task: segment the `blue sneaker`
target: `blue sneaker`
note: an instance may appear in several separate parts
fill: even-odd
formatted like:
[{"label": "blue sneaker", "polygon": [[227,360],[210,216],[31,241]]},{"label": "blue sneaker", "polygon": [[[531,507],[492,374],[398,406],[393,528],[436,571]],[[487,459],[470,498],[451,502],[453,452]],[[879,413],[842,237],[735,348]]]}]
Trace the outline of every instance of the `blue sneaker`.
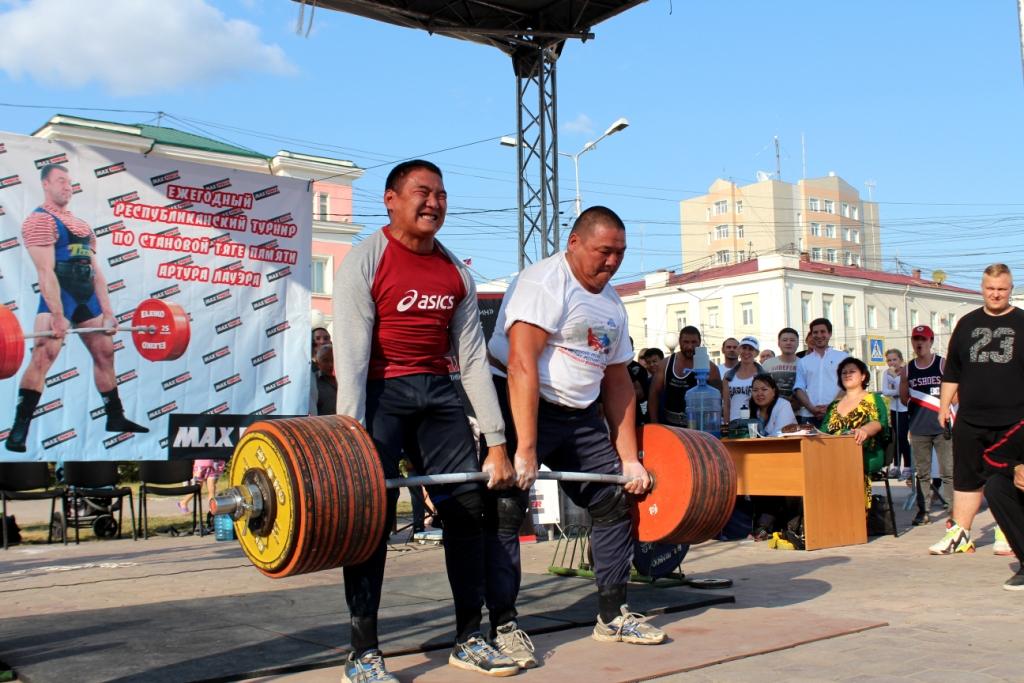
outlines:
[{"label": "blue sneaker", "polygon": [[477,633],[464,642],[456,644],[449,657],[449,664],[455,667],[488,675],[501,677],[515,675],[519,670],[519,666],[515,661],[499,651]]},{"label": "blue sneaker", "polygon": [[345,663],[342,678],[342,683],[398,683],[398,678],[387,671],[382,653],[377,648],[364,653],[361,657],[356,658],[352,652]]}]

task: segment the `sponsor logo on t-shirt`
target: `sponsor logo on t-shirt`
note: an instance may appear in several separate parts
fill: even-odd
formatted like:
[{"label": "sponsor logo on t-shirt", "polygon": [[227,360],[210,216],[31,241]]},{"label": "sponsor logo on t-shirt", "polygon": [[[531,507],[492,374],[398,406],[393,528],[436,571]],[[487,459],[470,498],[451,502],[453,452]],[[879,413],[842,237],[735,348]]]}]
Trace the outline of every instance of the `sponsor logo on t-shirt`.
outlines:
[{"label": "sponsor logo on t-shirt", "polygon": [[405,294],[401,300],[397,303],[396,308],[398,312],[404,312],[414,308],[418,310],[452,310],[455,306],[455,295],[449,295],[425,294],[421,295],[416,289],[410,289]]}]

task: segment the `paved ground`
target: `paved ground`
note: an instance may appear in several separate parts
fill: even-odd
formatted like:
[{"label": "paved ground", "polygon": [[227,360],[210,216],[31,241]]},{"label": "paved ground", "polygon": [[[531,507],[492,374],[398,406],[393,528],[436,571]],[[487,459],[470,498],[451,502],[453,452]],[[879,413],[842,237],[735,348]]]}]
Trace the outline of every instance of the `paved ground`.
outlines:
[{"label": "paved ground", "polygon": [[[680,617],[691,627],[692,639],[682,636],[663,648],[682,648],[730,636],[726,631],[714,632],[730,613],[804,615],[885,623],[889,625],[663,677],[672,681],[944,681],[1024,681],[1024,593],[1005,592],[1000,585],[1017,567],[1016,560],[992,555],[992,519],[985,511],[974,525],[979,552],[971,556],[933,557],[925,549],[942,534],[941,524],[909,529],[910,513],[900,511],[901,536],[873,538],[868,545],[811,552],[775,551],[754,542],[706,543],[692,549],[683,566],[689,576],[732,577],[736,605],[711,608],[700,614]],[[145,604],[172,594],[175,598],[231,595],[240,588],[257,591],[281,588],[247,567],[237,548],[210,539],[161,537],[144,542],[127,540],[83,543],[79,546],[27,546],[0,553],[0,620],[66,611]],[[440,579],[443,563],[441,551],[421,548],[394,554],[388,569],[390,576],[437,573]],[[524,545],[524,569],[541,573],[552,558],[553,543]],[[264,680],[338,681],[338,667]],[[337,572],[295,578],[304,585],[327,585],[338,582]],[[537,682],[554,679],[559,651],[553,652],[551,668],[528,672],[528,679]],[[35,515],[32,504],[13,503],[14,513],[27,521]],[[578,673],[594,680],[606,680],[583,660]],[[586,645],[586,629],[575,634],[574,647]],[[667,624],[680,623],[674,618],[658,617]],[[699,633],[701,624],[708,624],[710,631]],[[898,501],[906,493],[897,486]]]}]

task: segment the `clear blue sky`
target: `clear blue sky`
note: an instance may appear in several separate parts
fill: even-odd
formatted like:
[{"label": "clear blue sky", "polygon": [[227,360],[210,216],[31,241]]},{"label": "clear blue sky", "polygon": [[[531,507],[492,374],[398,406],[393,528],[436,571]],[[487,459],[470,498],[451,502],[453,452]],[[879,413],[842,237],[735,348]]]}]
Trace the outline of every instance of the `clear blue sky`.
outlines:
[{"label": "clear blue sky", "polygon": [[[801,176],[801,133],[806,139],[808,177],[834,171],[867,196],[864,181],[877,182],[886,269],[894,269],[897,254],[906,268],[945,269],[953,282],[974,285],[986,263],[1002,259],[1020,272],[1024,266],[1023,80],[1016,0],[961,2],[867,0],[857,3],[653,0],[594,28],[596,40],[568,44],[558,65],[560,149],[573,153],[623,115],[632,125],[581,158],[583,204],[603,203],[617,210],[628,223],[630,246],[619,282],[660,267],[679,268],[678,201],[704,192],[717,176],[752,182],[757,169],[774,170],[773,135],[782,139],[782,179],[793,182]],[[485,279],[516,270],[515,151],[496,142],[515,128],[515,84],[509,58],[495,49],[318,9],[308,38],[295,34],[300,5],[284,0],[181,0],[171,3],[140,3],[133,0],[0,0],[0,22],[6,34],[0,49],[0,101],[44,108],[0,107],[0,129],[29,134],[56,112],[127,122],[157,122],[154,114],[76,110],[81,107],[167,112],[162,124],[206,134],[268,153],[283,149],[350,159],[368,171],[356,187],[354,220],[374,229],[384,221],[380,198],[386,169],[397,159],[423,155],[445,168],[451,207],[441,237]],[[561,197],[570,216],[574,185],[571,163],[561,165]]]}]

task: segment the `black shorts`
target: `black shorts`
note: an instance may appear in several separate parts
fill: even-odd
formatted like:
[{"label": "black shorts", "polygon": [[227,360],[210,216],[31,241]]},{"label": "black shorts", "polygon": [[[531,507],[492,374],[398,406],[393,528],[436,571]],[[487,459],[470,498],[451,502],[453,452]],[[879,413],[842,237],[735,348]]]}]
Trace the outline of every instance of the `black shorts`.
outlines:
[{"label": "black shorts", "polygon": [[982,455],[985,450],[1003,437],[1009,429],[1016,425],[1016,422],[1003,426],[993,427],[968,424],[963,418],[955,420],[952,432],[953,442],[954,478],[954,491],[976,491],[983,488],[988,477]]},{"label": "black shorts", "polygon": [[[386,478],[400,477],[399,463],[405,457],[411,462],[417,474],[436,474],[480,471],[477,448],[467,416],[466,410],[449,375],[417,374],[367,382],[366,424],[380,457]],[[427,488],[435,504],[449,496],[482,487],[478,481],[451,486],[435,486]]]}]

